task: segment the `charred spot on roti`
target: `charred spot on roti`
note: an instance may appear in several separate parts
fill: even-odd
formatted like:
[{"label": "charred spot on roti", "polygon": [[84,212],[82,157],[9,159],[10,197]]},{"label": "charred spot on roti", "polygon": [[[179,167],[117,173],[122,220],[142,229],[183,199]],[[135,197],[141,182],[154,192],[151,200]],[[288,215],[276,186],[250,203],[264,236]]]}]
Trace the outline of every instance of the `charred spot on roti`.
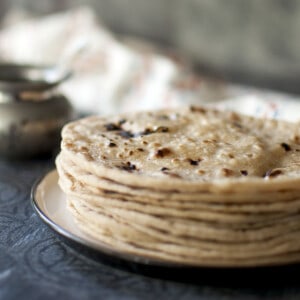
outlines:
[{"label": "charred spot on roti", "polygon": [[105,124],[104,125],[105,129],[108,131],[116,131],[121,130],[121,126],[119,124],[111,123],[107,123]]},{"label": "charred spot on roti", "polygon": [[168,148],[162,148],[158,149],[155,153],[155,157],[158,158],[163,158],[171,154],[173,152]]},{"label": "charred spot on roti", "polygon": [[170,169],[166,167],[162,167],[160,170],[163,172],[168,171]]},{"label": "charred spot on roti", "polygon": [[128,161],[127,162],[117,166],[116,167],[120,169],[128,172],[132,172],[137,170],[137,169],[136,165]]},{"label": "charred spot on roti", "polygon": [[286,152],[287,150],[287,152],[292,150],[290,145],[284,142],[282,144],[281,142],[281,146]]},{"label": "charred spot on roti", "polygon": [[284,173],[283,172],[281,169],[271,169],[269,170],[265,173],[263,177],[268,178],[273,178],[278,176]]},{"label": "charred spot on roti", "polygon": [[200,161],[202,160],[200,159],[195,160],[191,159],[187,159],[190,164],[190,165],[194,166],[198,166]]}]

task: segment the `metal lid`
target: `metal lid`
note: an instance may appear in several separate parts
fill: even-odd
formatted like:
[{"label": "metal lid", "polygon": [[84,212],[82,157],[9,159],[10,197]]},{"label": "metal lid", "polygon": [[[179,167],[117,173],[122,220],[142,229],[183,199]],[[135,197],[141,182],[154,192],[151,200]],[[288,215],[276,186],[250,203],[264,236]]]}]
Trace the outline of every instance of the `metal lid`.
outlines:
[{"label": "metal lid", "polygon": [[22,92],[41,92],[46,91],[56,86],[67,79],[72,75],[70,71],[64,68],[57,66],[29,65],[17,64],[12,64],[8,63],[6,64],[0,64],[0,92],[14,94],[18,94]]}]

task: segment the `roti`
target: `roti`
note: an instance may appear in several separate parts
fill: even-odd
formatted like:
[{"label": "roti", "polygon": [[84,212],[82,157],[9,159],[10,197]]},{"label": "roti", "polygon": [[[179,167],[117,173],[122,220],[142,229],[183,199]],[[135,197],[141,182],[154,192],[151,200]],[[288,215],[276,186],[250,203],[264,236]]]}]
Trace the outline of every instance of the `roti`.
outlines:
[{"label": "roti", "polygon": [[226,112],[196,108],[191,108],[184,110],[147,112],[111,117],[89,117],[72,123],[64,127],[62,134],[62,151],[77,165],[83,169],[92,173],[136,188],[141,187],[171,191],[176,188],[182,191],[197,192],[204,191],[224,193],[236,189],[276,190],[295,187],[299,186],[300,140],[300,130],[299,125],[281,121],[258,119]]},{"label": "roti", "polygon": [[106,117],[88,117],[67,124],[62,131],[61,151],[56,160],[60,186],[68,198],[68,206],[80,229],[92,238],[118,251],[167,261],[195,265],[234,266],[264,265],[300,261],[300,245],[299,241],[300,227],[300,128],[297,124],[274,120],[259,119],[234,113],[199,107],[188,107],[180,110],[164,110],[143,112]]}]

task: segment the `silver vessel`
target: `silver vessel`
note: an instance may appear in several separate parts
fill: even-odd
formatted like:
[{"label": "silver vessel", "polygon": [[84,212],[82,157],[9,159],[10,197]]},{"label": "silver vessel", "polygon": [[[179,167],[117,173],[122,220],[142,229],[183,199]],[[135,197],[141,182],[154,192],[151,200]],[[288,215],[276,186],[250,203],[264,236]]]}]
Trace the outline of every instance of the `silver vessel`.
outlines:
[{"label": "silver vessel", "polygon": [[51,153],[59,146],[61,129],[64,124],[73,118],[73,110],[67,99],[55,89],[59,84],[70,77],[71,73],[58,67],[24,65],[6,64],[0,64],[0,157],[16,159],[35,157]]}]

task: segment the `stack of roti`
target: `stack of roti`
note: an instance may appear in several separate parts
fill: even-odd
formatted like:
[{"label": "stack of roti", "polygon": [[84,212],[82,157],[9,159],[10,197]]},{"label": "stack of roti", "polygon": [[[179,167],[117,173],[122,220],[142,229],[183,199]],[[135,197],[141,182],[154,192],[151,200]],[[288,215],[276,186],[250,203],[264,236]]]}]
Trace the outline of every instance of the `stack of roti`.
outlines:
[{"label": "stack of roti", "polygon": [[68,124],[63,128],[61,150],[56,162],[59,175],[59,184],[67,196],[69,208],[80,229],[88,236],[119,251],[162,261],[197,266],[254,266],[280,264],[300,261],[300,125],[282,121],[261,119],[202,107],[189,107],[178,110],[165,110],[135,113],[110,117],[88,117]]}]

